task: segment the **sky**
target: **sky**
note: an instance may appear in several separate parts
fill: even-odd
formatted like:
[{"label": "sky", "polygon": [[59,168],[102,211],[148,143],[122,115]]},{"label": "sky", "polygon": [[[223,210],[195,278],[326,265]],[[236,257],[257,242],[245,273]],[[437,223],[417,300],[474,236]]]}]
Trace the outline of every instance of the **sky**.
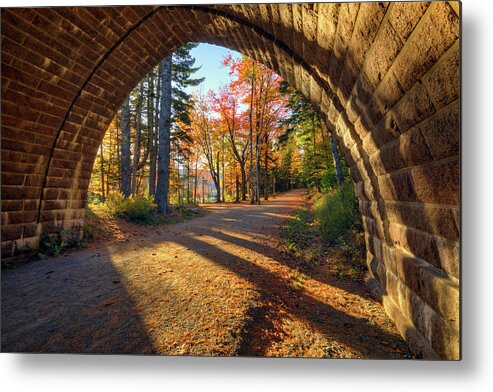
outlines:
[{"label": "sky", "polygon": [[241,57],[241,54],[226,48],[214,45],[201,43],[191,51],[191,55],[196,59],[195,65],[203,67],[193,75],[194,78],[198,78],[205,77],[204,83],[196,87],[192,87],[188,89],[189,93],[197,89],[202,90],[205,95],[209,89],[216,90],[221,84],[225,84],[230,78],[227,67],[222,65],[222,61],[228,54],[232,54],[234,58]]}]

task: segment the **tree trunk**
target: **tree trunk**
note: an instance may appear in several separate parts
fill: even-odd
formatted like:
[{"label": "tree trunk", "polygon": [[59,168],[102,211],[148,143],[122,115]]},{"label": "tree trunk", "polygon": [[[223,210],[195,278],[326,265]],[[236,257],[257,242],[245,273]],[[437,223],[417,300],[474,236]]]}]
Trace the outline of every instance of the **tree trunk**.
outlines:
[{"label": "tree trunk", "polygon": [[189,204],[191,203],[190,198],[190,163],[188,159],[187,160],[187,204]]},{"label": "tree trunk", "polygon": [[197,195],[198,177],[198,157],[196,157],[195,166],[194,185],[194,193],[193,200],[194,204],[197,204]]},{"label": "tree trunk", "polygon": [[269,194],[269,183],[268,164],[268,145],[266,145],[264,161],[264,200],[268,200]]},{"label": "tree trunk", "polygon": [[236,195],[235,199],[235,203],[239,203],[240,201],[240,183],[238,174],[236,171],[235,180],[236,180],[235,187]]},{"label": "tree trunk", "polygon": [[343,174],[339,155],[336,143],[332,133],[330,135],[331,145],[334,163],[334,165],[336,169],[336,175],[337,183],[340,187],[344,182],[344,178]]},{"label": "tree trunk", "polygon": [[260,206],[260,172],[260,134],[257,134],[256,139],[256,168],[255,173],[256,197],[256,201]]},{"label": "tree trunk", "polygon": [[254,188],[253,175],[254,174],[253,167],[253,102],[254,98],[255,78],[255,74],[254,70],[255,64],[253,63],[252,73],[251,88],[250,108],[249,113],[249,133],[250,149],[249,153],[250,157],[250,174],[249,178],[250,184],[250,204],[254,204],[255,202]]},{"label": "tree trunk", "polygon": [[161,62],[161,95],[159,123],[159,132],[158,163],[158,173],[156,193],[156,201],[158,212],[167,215],[169,212],[169,205],[168,201],[169,187],[170,146],[171,110],[171,77],[172,53]]},{"label": "tree trunk", "polygon": [[222,162],[222,202],[225,202],[225,165],[224,146],[224,137],[223,140],[223,146],[221,150]]},{"label": "tree trunk", "polygon": [[137,102],[135,121],[135,128],[136,132],[135,136],[134,151],[133,159],[132,176],[131,191],[132,195],[135,195],[137,186],[137,175],[140,157],[140,131],[142,116],[142,110],[143,88],[143,81],[141,81],[139,88],[139,96]]},{"label": "tree trunk", "polygon": [[155,141],[154,118],[154,75],[152,72],[149,76],[148,93],[148,108],[147,112],[148,124],[148,144],[150,152],[149,173],[149,195],[155,195],[156,177],[156,148]]},{"label": "tree trunk", "polygon": [[[121,121],[119,121],[119,115],[121,120],[121,109],[117,114],[115,119],[116,127],[116,149],[117,161],[120,166],[121,162],[121,154],[120,143],[121,145],[120,136],[120,131]],[[118,189],[122,190],[121,177],[121,173],[120,171],[120,176],[118,176]]]},{"label": "tree trunk", "polygon": [[180,165],[181,164],[177,163],[177,181],[176,192],[177,196],[178,204],[183,204],[183,200],[182,195],[183,197],[182,187],[181,185],[182,183],[180,175]]},{"label": "tree trunk", "polygon": [[130,98],[128,95],[122,106],[122,128],[121,135],[122,133],[121,144],[121,191],[125,198],[129,198],[131,190],[131,186],[130,182],[131,180],[130,155],[131,154],[130,147]]},{"label": "tree trunk", "polygon": [[109,149],[110,155],[109,159],[107,163],[106,180],[106,197],[110,192],[110,174],[112,179],[113,179],[113,167],[112,162],[114,147],[112,133],[110,133],[110,144]]},{"label": "tree trunk", "polygon": [[216,174],[215,176],[213,172],[213,178],[214,184],[216,188],[217,194],[216,198],[216,202],[219,203],[221,202],[221,193],[220,174],[220,153],[218,150],[216,157]]},{"label": "tree trunk", "polygon": [[101,178],[101,182],[102,198],[105,199],[105,185],[104,166],[103,146],[103,141],[100,146],[100,164]]},{"label": "tree trunk", "polygon": [[242,162],[244,163],[240,163],[241,181],[241,200],[245,201],[247,200],[246,193],[247,185],[246,174],[245,165],[245,161]]}]

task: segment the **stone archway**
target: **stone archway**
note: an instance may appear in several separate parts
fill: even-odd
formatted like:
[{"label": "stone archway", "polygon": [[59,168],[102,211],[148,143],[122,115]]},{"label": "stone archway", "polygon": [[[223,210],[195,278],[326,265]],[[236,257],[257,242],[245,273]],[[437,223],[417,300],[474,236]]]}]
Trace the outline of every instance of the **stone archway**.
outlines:
[{"label": "stone archway", "polygon": [[459,358],[459,196],[459,118],[460,103],[459,2],[413,3],[276,4],[179,7],[87,7],[2,9],[2,258],[13,256],[24,246],[35,247],[42,233],[81,228],[84,217],[84,201],[94,160],[105,130],[128,92],[169,52],[189,41],[207,42],[238,50],[271,67],[305,95],[320,112],[335,135],[349,167],[359,199],[365,227],[371,287],[382,295],[386,309],[411,347],[426,357]]}]

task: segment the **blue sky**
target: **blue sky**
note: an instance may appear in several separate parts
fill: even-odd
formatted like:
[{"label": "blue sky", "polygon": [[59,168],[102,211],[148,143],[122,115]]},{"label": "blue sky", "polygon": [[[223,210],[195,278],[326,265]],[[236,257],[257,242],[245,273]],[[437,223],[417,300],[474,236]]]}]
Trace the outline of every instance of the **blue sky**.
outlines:
[{"label": "blue sky", "polygon": [[204,77],[206,78],[201,85],[189,89],[190,92],[197,89],[202,90],[205,95],[209,89],[215,90],[222,84],[226,83],[229,79],[228,68],[222,65],[222,60],[230,53],[236,58],[242,55],[239,53],[223,47],[202,43],[191,51],[191,55],[196,59],[195,65],[203,67],[193,75],[197,78]]}]

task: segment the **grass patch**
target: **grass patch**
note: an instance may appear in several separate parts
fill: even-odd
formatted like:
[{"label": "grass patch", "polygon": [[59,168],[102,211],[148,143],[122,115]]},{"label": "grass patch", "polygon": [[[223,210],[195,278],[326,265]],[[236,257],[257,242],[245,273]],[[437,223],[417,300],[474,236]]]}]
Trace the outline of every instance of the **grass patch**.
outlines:
[{"label": "grass patch", "polygon": [[281,229],[281,234],[284,241],[286,250],[295,260],[297,265],[306,269],[316,262],[320,254],[321,249],[317,241],[317,229],[314,225],[314,221],[313,214],[309,211],[307,207],[301,207],[296,211],[294,216],[287,219]]},{"label": "grass patch", "polygon": [[318,224],[320,236],[331,259],[331,264],[330,269],[340,280],[362,280],[367,270],[365,259],[366,254],[363,228],[357,200],[352,183],[346,183],[343,187],[333,189],[326,193],[314,196],[313,212],[315,220]]},{"label": "grass patch", "polygon": [[105,201],[95,200],[94,203],[87,203],[86,214],[86,224],[85,228],[89,236],[93,238],[101,234],[101,229],[98,225],[99,219],[112,218],[119,218],[129,222],[141,225],[148,225],[157,226],[176,223],[202,216],[206,214],[206,210],[203,208],[194,204],[170,205],[170,213],[166,216],[157,212],[156,206],[151,197],[141,196],[132,196],[125,199],[121,193],[112,193],[107,197]]},{"label": "grass patch", "polygon": [[335,245],[342,242],[346,239],[348,231],[354,229],[361,230],[361,217],[359,213],[357,201],[352,183],[347,183],[342,187],[333,189],[326,193],[320,195],[314,199],[313,210],[314,215],[319,225],[320,234],[325,244],[330,245]]}]

